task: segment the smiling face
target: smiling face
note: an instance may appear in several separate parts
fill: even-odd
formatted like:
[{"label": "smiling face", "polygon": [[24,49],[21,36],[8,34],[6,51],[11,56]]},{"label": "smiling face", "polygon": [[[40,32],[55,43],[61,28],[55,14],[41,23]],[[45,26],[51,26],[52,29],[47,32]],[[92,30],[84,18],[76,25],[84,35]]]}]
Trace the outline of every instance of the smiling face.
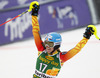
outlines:
[{"label": "smiling face", "polygon": [[52,54],[56,53],[58,48],[59,48],[61,43],[62,39],[60,34],[55,32],[50,32],[52,33],[48,33],[45,38],[44,43],[44,44],[45,49],[46,47],[47,53]]},{"label": "smiling face", "polygon": [[44,42],[44,43],[46,50],[49,54],[54,50],[54,43],[53,42],[45,41]]}]

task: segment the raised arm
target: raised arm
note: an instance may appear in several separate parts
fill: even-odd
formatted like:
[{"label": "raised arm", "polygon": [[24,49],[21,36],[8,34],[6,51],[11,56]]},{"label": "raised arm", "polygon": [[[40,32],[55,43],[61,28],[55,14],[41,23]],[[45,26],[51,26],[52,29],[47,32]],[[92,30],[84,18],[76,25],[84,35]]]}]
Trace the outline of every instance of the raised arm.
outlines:
[{"label": "raised arm", "polygon": [[68,60],[74,56],[81,51],[81,50],[86,44],[88,40],[89,39],[83,38],[74,48],[70,50],[65,54],[61,53],[60,57],[63,63],[64,62]]},{"label": "raised arm", "polygon": [[39,5],[34,4],[33,6],[32,13],[32,30],[35,42],[35,43],[37,47],[38,51],[43,51],[44,49],[43,45],[41,44],[43,43],[40,36],[39,32],[40,30],[38,20],[37,18],[39,9]]},{"label": "raised arm", "polygon": [[[69,51],[63,54],[63,53],[60,54],[60,59],[62,60],[62,62],[64,62],[70,59],[71,58],[81,51],[82,48],[86,45],[86,43],[87,43],[88,39],[90,39],[90,36],[94,34],[92,32],[94,32],[93,29],[91,27],[87,27],[85,33],[84,32],[83,39],[72,49],[70,50]],[[91,31],[92,31],[92,32]]]}]

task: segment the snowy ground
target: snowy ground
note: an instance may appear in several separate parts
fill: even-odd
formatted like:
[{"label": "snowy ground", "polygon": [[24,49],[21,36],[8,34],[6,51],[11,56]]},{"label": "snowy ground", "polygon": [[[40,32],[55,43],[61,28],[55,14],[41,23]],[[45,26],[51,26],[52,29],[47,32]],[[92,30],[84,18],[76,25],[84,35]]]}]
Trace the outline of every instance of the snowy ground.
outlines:
[{"label": "snowy ground", "polygon": [[[24,41],[2,46],[0,46],[0,78],[32,78],[32,76],[34,72],[36,59],[37,57],[37,50],[34,41],[34,39],[29,39],[31,40]],[[91,38],[86,45],[81,51],[80,53],[79,53],[74,57],[65,63],[60,72],[57,78],[100,78],[100,41],[98,40],[93,36]],[[71,31],[61,33],[63,40],[61,48],[61,51],[67,51],[74,47],[82,38],[83,34],[85,30],[85,28],[80,28],[82,29],[79,29]],[[98,35],[100,38],[100,25],[97,25]]]}]

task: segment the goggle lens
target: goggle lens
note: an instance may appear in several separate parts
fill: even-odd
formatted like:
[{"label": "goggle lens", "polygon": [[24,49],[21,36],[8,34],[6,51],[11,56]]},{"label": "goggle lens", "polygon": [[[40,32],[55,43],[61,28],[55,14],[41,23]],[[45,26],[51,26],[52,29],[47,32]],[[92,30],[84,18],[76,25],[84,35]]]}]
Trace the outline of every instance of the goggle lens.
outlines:
[{"label": "goggle lens", "polygon": [[46,48],[46,46],[53,47],[54,47],[54,43],[53,42],[45,41],[44,43]]}]

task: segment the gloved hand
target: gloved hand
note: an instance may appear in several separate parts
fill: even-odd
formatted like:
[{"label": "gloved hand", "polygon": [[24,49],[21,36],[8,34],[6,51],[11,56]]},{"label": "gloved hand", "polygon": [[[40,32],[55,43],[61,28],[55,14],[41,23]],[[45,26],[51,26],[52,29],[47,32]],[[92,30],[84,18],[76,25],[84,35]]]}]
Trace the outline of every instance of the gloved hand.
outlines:
[{"label": "gloved hand", "polygon": [[94,31],[95,32],[92,27],[87,27],[83,36],[84,37],[88,39],[90,39],[91,35],[93,35]]},{"label": "gloved hand", "polygon": [[33,6],[32,10],[32,14],[30,15],[37,16],[38,16],[38,12],[40,8],[40,5],[34,4],[35,5],[31,5]]}]

